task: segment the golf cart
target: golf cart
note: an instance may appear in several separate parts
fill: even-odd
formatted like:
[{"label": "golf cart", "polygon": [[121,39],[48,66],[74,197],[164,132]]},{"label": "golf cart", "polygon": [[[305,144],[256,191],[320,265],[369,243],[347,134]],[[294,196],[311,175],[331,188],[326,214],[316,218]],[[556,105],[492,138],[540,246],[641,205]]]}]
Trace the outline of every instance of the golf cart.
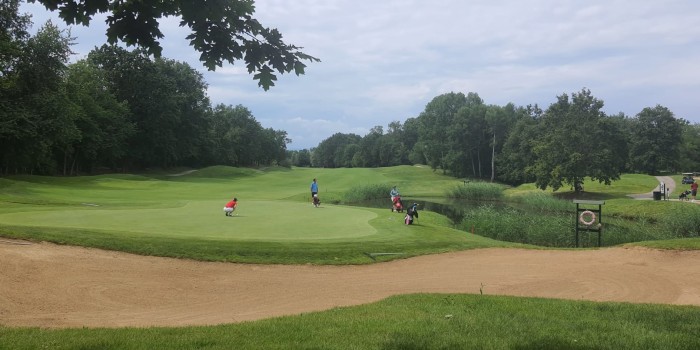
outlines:
[{"label": "golf cart", "polygon": [[694,173],[682,173],[683,177],[682,180],[682,184],[691,184],[695,182],[694,177],[693,179]]}]

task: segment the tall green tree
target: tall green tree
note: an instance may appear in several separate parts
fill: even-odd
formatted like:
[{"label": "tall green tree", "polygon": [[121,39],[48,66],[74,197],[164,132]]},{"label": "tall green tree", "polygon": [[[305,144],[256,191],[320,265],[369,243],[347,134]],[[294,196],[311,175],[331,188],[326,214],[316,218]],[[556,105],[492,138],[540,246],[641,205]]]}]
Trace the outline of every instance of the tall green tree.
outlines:
[{"label": "tall green tree", "polygon": [[0,174],[13,170],[18,171],[17,143],[30,133],[31,123],[29,115],[25,105],[20,101],[23,93],[18,85],[21,81],[17,67],[24,54],[29,36],[28,29],[31,25],[30,16],[19,14],[19,0],[7,0],[0,3],[0,151]]},{"label": "tall green tree", "polygon": [[646,107],[631,122],[631,140],[629,160],[631,168],[635,171],[642,172],[654,175],[663,170],[677,170],[680,162],[680,150],[683,140],[681,136],[683,131],[682,122],[674,117],[673,113],[666,107],[658,105],[654,108]]},{"label": "tall green tree", "polygon": [[66,77],[67,90],[69,98],[78,110],[77,117],[75,122],[81,137],[68,146],[63,162],[63,175],[73,175],[81,172],[92,172],[95,167],[99,166],[115,169],[120,165],[123,158],[129,151],[127,141],[135,132],[134,124],[130,121],[128,104],[124,101],[118,101],[110,89],[104,72],[85,60],[81,60],[69,66]]},{"label": "tall green tree", "polygon": [[362,139],[360,143],[360,151],[363,162],[362,167],[379,167],[382,163],[381,155],[382,145],[382,141],[384,137],[384,131],[382,126],[377,125],[370,129],[370,130]]},{"label": "tall green tree", "polygon": [[75,125],[76,111],[71,103],[65,90],[64,75],[68,58],[71,54],[70,47],[72,39],[68,33],[60,30],[49,21],[40,28],[35,36],[29,38],[23,48],[22,54],[12,65],[12,70],[8,75],[3,77],[3,88],[2,104],[7,108],[0,115],[0,144],[2,144],[2,160],[4,171],[51,173],[57,170],[57,160],[54,156],[55,151],[61,152],[72,142],[81,136]]},{"label": "tall green tree", "polygon": [[209,137],[212,142],[211,150],[212,156],[211,164],[221,164],[233,166],[253,166],[279,164],[284,165],[287,153],[286,146],[290,141],[285,131],[276,130],[269,128],[263,128],[248,109],[241,105],[234,106],[219,104],[213,109],[212,124]]},{"label": "tall green tree", "polygon": [[448,170],[455,176],[465,176],[470,175],[475,178],[482,178],[484,165],[488,163],[490,157],[488,144],[490,139],[486,116],[487,107],[477,93],[471,92],[466,95],[465,104],[454,114],[452,122],[446,134],[446,144],[449,149],[444,159],[444,167]]},{"label": "tall green tree", "polygon": [[19,4],[20,0],[4,0],[0,5],[0,82],[11,72],[21,56],[25,45],[29,37],[28,29],[31,25],[31,18],[28,14],[19,14]]},{"label": "tall green tree", "polygon": [[451,147],[445,142],[445,137],[453,127],[453,122],[455,115],[467,102],[465,94],[452,92],[435,97],[427,104],[423,112],[421,112],[418,118],[420,122],[419,147],[422,148],[421,152],[432,169],[441,168],[447,172],[446,159]]},{"label": "tall green tree", "polygon": [[347,166],[347,161],[349,156],[347,150],[349,145],[359,145],[363,138],[355,134],[336,133],[328,138],[321,141],[317,147],[313,150],[312,161],[313,166],[317,167],[334,168]]},{"label": "tall green tree", "polygon": [[88,25],[95,14],[108,13],[106,22],[108,28],[106,33],[109,43],[115,44],[119,41],[144,48],[150,54],[160,58],[162,48],[158,41],[164,37],[157,22],[159,18],[171,16],[179,17],[181,26],[190,28],[191,32],[186,38],[196,51],[200,52],[200,60],[210,70],[214,70],[225,62],[232,64],[241,59],[260,87],[266,90],[273,86],[276,79],[276,72],[280,74],[293,72],[297,75],[304,74],[306,66],[302,61],[318,62],[320,60],[301,51],[302,47],[288,44],[282,40],[282,35],[278,30],[265,27],[254,16],[255,8],[253,0],[221,0],[193,1],[173,0],[151,1],[93,0],[84,1],[70,0],[28,0],[32,2],[38,1],[51,11],[58,11],[60,17],[68,24]]},{"label": "tall green tree", "polygon": [[488,106],[485,118],[491,132],[492,139],[491,142],[491,176],[490,181],[493,182],[496,178],[496,164],[497,154],[501,154],[502,149],[511,128],[517,122],[517,114],[522,112],[522,110],[518,110],[512,103],[510,103],[502,107],[494,105]]},{"label": "tall green tree", "polygon": [[167,139],[173,142],[172,149],[172,163],[167,165],[182,165],[194,167],[205,165],[201,162],[209,145],[208,135],[211,121],[211,105],[206,93],[207,85],[201,73],[192,68],[186,63],[161,58],[155,60],[157,75],[168,78],[160,88],[164,90],[164,96],[159,97],[168,99],[168,103],[163,109],[167,115],[161,115],[161,120],[169,122],[172,128],[172,138]]},{"label": "tall green tree", "polygon": [[680,155],[681,160],[679,165],[679,169],[682,172],[691,172],[700,171],[700,160],[700,124],[691,124],[684,121],[683,125],[681,150]]},{"label": "tall green tree", "polygon": [[198,161],[203,159],[210,144],[208,139],[210,119],[210,103],[205,93],[207,87],[201,74],[186,64],[167,59],[151,60],[146,53],[141,50],[128,51],[120,47],[104,45],[90,52],[88,56],[90,63],[105,71],[111,89],[119,101],[128,101],[132,121],[136,129],[129,142],[129,159],[125,159],[125,166],[141,168],[154,166],[167,167],[182,165],[194,166],[203,165]]},{"label": "tall green tree", "polygon": [[504,143],[501,157],[497,158],[497,161],[500,171],[497,177],[500,181],[515,185],[536,181],[533,175],[527,170],[529,166],[535,162],[535,154],[534,149],[536,141],[541,139],[541,135],[544,131],[539,127],[539,123],[544,112],[536,105],[530,105],[520,109],[516,116],[515,124],[510,130]]},{"label": "tall green tree", "polygon": [[300,150],[291,150],[287,152],[288,156],[293,166],[303,167],[307,167],[311,166],[311,153],[309,149],[304,149]]},{"label": "tall green tree", "polygon": [[587,176],[594,181],[610,184],[612,180],[618,179],[625,163],[627,149],[616,123],[610,122],[602,110],[604,102],[594,97],[589,90],[584,89],[578,93],[573,93],[570,100],[566,94],[557,97],[557,101],[546,110],[539,124],[541,138],[534,143],[533,151],[535,156],[534,163],[525,170],[532,174],[538,187],[544,189],[549,187],[556,191],[566,184],[577,190]]}]

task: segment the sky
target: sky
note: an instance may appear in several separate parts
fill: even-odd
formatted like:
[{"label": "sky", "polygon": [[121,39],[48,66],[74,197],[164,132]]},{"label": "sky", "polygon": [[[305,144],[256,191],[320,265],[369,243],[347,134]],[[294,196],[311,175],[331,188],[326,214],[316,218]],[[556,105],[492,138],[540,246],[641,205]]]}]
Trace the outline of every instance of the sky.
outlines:
[{"label": "sky", "polygon": [[[637,1],[633,0],[430,0],[257,0],[255,17],[266,27],[279,29],[286,43],[302,47],[304,52],[320,59],[320,63],[307,63],[306,75],[283,74],[269,91],[259,88],[241,61],[209,72],[199,61],[199,55],[184,38],[189,34],[188,28],[179,27],[179,19],[170,17],[160,21],[164,57],[187,63],[203,74],[212,104],[241,105],[247,107],[263,127],[286,131],[292,140],[287,149],[311,148],[336,133],[353,133],[363,136],[373,127],[382,126],[386,132],[389,123],[417,117],[434,97],[450,92],[477,93],[487,104],[524,106],[538,104],[543,110],[556,101],[557,95],[579,93],[584,87],[605,104],[603,110],[609,114],[623,113],[632,118],[646,107],[665,106],[677,117],[700,124],[700,0]],[[85,57],[90,50],[106,42],[104,15],[94,17],[89,27],[70,26],[71,34],[76,40],[74,61]],[[19,11],[32,14],[35,31],[49,19],[62,28],[69,28],[57,16],[38,4],[23,4]]]}]

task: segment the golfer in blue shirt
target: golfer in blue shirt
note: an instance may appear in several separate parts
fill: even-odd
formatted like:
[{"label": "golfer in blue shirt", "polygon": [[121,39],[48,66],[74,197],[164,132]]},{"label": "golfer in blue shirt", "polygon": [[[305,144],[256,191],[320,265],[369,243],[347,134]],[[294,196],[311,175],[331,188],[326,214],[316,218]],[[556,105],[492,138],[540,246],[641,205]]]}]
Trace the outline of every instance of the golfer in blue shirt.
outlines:
[{"label": "golfer in blue shirt", "polygon": [[316,178],[314,178],[312,182],[310,187],[311,191],[311,197],[313,198],[318,192],[318,184]]}]

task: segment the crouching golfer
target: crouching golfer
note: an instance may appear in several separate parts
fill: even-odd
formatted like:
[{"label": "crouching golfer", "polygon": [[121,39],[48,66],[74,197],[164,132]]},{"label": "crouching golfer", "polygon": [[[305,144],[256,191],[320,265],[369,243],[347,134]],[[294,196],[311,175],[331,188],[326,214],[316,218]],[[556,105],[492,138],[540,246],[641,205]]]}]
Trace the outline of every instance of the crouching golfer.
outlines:
[{"label": "crouching golfer", "polygon": [[417,219],[419,215],[417,209],[418,204],[417,203],[413,203],[408,209],[405,218],[405,225],[409,225],[413,224],[414,218],[414,217]]},{"label": "crouching golfer", "polygon": [[233,198],[233,200],[229,201],[225,206],[223,209],[225,213],[226,216],[232,216],[232,214],[236,208],[237,206],[237,198]]}]

